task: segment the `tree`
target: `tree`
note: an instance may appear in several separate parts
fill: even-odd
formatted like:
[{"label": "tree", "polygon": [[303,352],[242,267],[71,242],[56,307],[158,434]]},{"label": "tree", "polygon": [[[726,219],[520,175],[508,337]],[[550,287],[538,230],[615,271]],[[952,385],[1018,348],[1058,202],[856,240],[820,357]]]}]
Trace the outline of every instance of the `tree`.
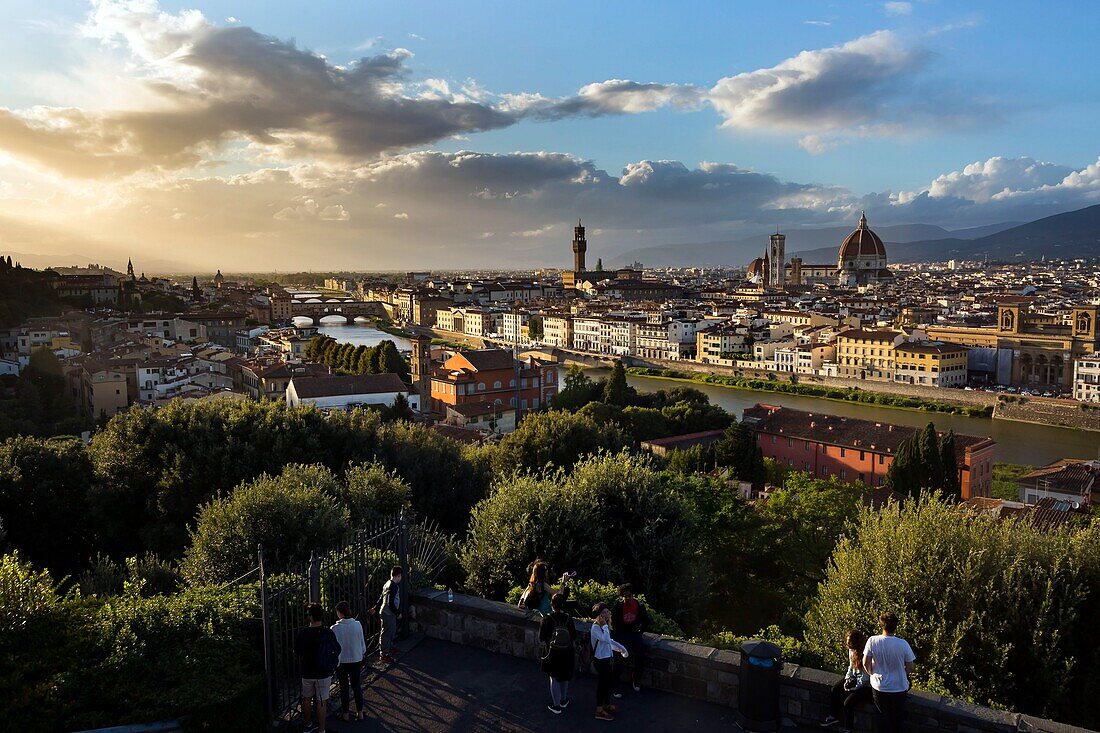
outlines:
[{"label": "tree", "polygon": [[539,341],[543,339],[544,335],[542,318],[533,314],[528,320],[528,332],[529,336],[532,340]]},{"label": "tree", "polygon": [[943,481],[940,487],[945,496],[955,500],[961,499],[961,484],[959,471],[957,465],[955,436],[952,429],[942,436],[941,435],[939,448],[941,465],[943,473]]},{"label": "tree", "polygon": [[631,389],[627,382],[625,368],[621,360],[617,360],[613,366],[604,389],[603,401],[607,404],[622,407],[627,406],[631,395]]},{"label": "tree", "polygon": [[598,398],[600,391],[596,383],[591,380],[579,365],[573,364],[567,369],[563,387],[553,399],[553,408],[562,410],[575,411],[580,409],[590,402]]},{"label": "tree", "polygon": [[920,493],[921,485],[921,474],[919,448],[917,441],[917,433],[900,444],[886,473],[884,480],[884,485],[905,496],[916,496]]},{"label": "tree", "polygon": [[727,429],[723,439],[714,444],[714,456],[716,465],[730,468],[734,477],[740,480],[751,482],[755,488],[762,488],[766,477],[766,469],[762,452],[757,444],[755,434],[751,427],[742,422],[735,422]]},{"label": "tree", "polygon": [[339,488],[339,498],[343,505],[347,507],[352,528],[360,528],[371,522],[393,515],[410,506],[411,488],[395,471],[393,471],[376,461],[369,463],[357,464],[348,468],[345,474],[345,484]]},{"label": "tree", "polygon": [[621,430],[613,424],[600,424],[586,415],[550,411],[529,414],[516,429],[502,440],[495,457],[494,465],[497,475],[508,475],[514,472],[536,472],[548,467],[552,469],[561,468],[568,470],[584,456],[601,451],[617,452],[629,444]]},{"label": "tree", "polygon": [[933,423],[929,422],[921,432],[918,439],[919,463],[921,480],[920,484],[922,488],[941,489],[945,478],[941,459],[939,436]]},{"label": "tree", "polygon": [[846,628],[874,629],[879,613],[888,609],[899,615],[899,634],[908,640],[921,661],[914,674],[914,685],[969,701],[1095,728],[1100,722],[1100,631],[1094,622],[1100,609],[1100,522],[1081,529],[1046,532],[1029,522],[1000,521],[978,512],[962,513],[958,506],[930,492],[901,505],[862,511],[850,536],[841,539],[807,617],[806,640],[836,670],[846,666],[842,642]]},{"label": "tree", "polygon": [[52,570],[59,576],[75,572],[91,554],[95,528],[89,522],[89,495],[93,477],[92,466],[83,444],[78,439],[43,439],[20,437],[0,443],[0,520],[7,531],[7,539],[29,559]]},{"label": "tree", "polygon": [[404,382],[409,382],[409,366],[405,359],[400,354],[392,340],[386,339],[381,342],[378,346],[378,351],[379,373],[391,373],[398,374]]},{"label": "tree", "polygon": [[583,577],[603,582],[634,582],[660,609],[682,611],[696,600],[693,593],[679,593],[690,583],[693,572],[692,554],[693,520],[688,504],[671,489],[664,475],[654,469],[647,458],[622,453],[591,456],[579,462],[571,473],[560,472],[543,478],[520,474],[499,481],[486,499],[473,510],[468,540],[461,552],[461,561],[468,574],[467,584],[477,592],[497,597],[522,580],[527,566],[535,556],[545,558],[555,571],[576,570]]},{"label": "tree", "polygon": [[237,487],[227,496],[215,499],[200,508],[196,526],[182,563],[183,575],[192,584],[224,583],[248,571],[256,565],[257,546],[263,544],[265,557],[275,569],[308,560],[311,551],[331,548],[348,533],[350,516],[348,510],[338,503],[339,486],[331,471],[319,466],[289,465],[277,477],[267,474]]}]

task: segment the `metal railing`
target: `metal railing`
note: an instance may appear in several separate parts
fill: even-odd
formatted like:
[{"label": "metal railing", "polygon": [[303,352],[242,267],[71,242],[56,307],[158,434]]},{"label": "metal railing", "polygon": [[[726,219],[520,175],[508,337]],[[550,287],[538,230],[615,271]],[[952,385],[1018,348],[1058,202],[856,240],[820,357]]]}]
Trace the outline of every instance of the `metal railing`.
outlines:
[{"label": "metal railing", "polygon": [[[300,698],[300,677],[294,644],[298,631],[307,626],[306,607],[309,602],[319,602],[329,614],[338,602],[347,601],[363,627],[368,657],[378,651],[380,618],[367,612],[377,601],[394,564],[404,568],[401,597],[408,600],[412,582],[431,584],[444,567],[447,556],[447,538],[433,525],[411,524],[403,512],[379,520],[357,531],[340,546],[321,553],[314,551],[307,562],[273,574],[266,563],[262,546],[257,549],[258,567],[222,586],[247,598],[259,607],[263,630],[264,658],[268,715],[272,724],[289,721],[295,717]],[[401,636],[407,635],[409,617],[404,614],[398,631]]]}]

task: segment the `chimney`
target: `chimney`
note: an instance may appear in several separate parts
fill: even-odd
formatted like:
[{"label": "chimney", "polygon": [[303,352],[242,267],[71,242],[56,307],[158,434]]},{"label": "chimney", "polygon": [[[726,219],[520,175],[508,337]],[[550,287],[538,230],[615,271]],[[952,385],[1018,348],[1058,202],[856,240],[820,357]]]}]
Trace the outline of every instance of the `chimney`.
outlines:
[{"label": "chimney", "polygon": [[888,432],[892,432],[894,427],[893,424],[891,424],[887,426]]}]

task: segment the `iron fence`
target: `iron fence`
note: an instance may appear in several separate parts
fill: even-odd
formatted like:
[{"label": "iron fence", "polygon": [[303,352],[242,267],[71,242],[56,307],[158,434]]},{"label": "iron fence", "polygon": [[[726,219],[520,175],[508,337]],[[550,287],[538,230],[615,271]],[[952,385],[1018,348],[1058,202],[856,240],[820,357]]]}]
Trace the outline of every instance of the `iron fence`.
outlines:
[{"label": "iron fence", "polygon": [[[297,632],[307,625],[306,605],[318,601],[329,614],[338,602],[347,601],[363,627],[368,657],[378,652],[380,620],[367,611],[378,601],[393,564],[404,568],[401,597],[407,600],[412,584],[432,584],[446,563],[448,538],[433,525],[411,524],[405,514],[401,513],[375,522],[357,531],[342,545],[321,553],[314,551],[308,562],[273,573],[266,565],[262,545],[258,550],[258,566],[225,586],[258,607],[263,629],[264,657],[268,715],[273,724],[291,721],[296,715],[300,697],[300,678],[294,645]],[[399,635],[407,635],[409,614],[403,614]]]}]

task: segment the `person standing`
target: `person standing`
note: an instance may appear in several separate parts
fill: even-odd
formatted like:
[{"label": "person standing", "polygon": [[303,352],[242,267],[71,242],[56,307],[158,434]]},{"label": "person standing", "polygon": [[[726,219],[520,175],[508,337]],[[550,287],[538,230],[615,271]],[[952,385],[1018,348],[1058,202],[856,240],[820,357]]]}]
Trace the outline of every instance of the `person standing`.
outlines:
[{"label": "person standing", "polygon": [[521,597],[518,607],[531,611],[537,611],[544,616],[548,615],[551,611],[551,599],[556,590],[548,581],[549,567],[543,559],[536,559],[532,566],[528,584]]},{"label": "person standing", "polygon": [[617,706],[610,704],[614,684],[613,653],[618,651],[624,658],[629,657],[629,651],[621,644],[611,638],[610,627],[611,612],[606,603],[596,603],[592,610],[593,621],[590,633],[590,642],[593,648],[593,664],[598,675],[595,718],[601,720],[614,720],[613,714],[619,711]]},{"label": "person standing", "polygon": [[907,694],[911,686],[909,676],[914,668],[915,656],[908,642],[894,635],[899,621],[893,612],[885,612],[879,617],[882,633],[867,640],[863,656],[863,663],[869,674],[874,703],[878,713],[879,733],[901,733]]},{"label": "person standing", "polygon": [[389,664],[395,663],[398,650],[395,644],[395,637],[398,620],[403,612],[402,608],[401,585],[404,571],[400,565],[394,565],[391,569],[390,579],[384,584],[378,606],[378,610],[381,622],[380,641],[380,658],[382,662]]},{"label": "person standing", "polygon": [[[302,716],[307,730],[313,729],[312,719],[316,718],[316,730],[320,733],[326,732],[327,703],[332,677],[339,662],[341,647],[332,630],[322,624],[323,614],[321,604],[309,603],[305,609],[309,625],[298,632],[294,646],[302,679],[301,702]],[[312,703],[316,699],[316,710]]]},{"label": "person standing", "polygon": [[867,638],[864,632],[852,629],[846,636],[846,646],[849,658],[849,666],[843,679],[834,684],[831,691],[831,713],[820,726],[824,728],[832,727],[844,721],[844,733],[849,733],[853,730],[855,709],[861,703],[870,699],[872,695],[867,672],[863,664],[863,653]]},{"label": "person standing", "polygon": [[575,671],[575,642],[577,634],[573,617],[565,611],[565,595],[559,591],[551,597],[551,612],[543,618],[540,628],[539,638],[543,645],[543,655],[541,659],[542,670],[550,677],[551,702],[547,707],[553,714],[561,714],[569,703],[569,686]]},{"label": "person standing", "polygon": [[[621,643],[629,652],[632,661],[632,685],[635,692],[640,691],[646,649],[643,634],[649,629],[649,616],[645,606],[634,594],[633,586],[627,582],[619,588],[620,599],[614,604],[611,614],[613,638]],[[616,684],[620,678],[616,673]]]},{"label": "person standing", "polygon": [[353,694],[356,707],[356,719],[361,720],[364,716],[364,704],[360,678],[363,661],[366,653],[366,648],[363,629],[359,621],[354,618],[348,601],[340,601],[336,607],[338,620],[331,628],[341,647],[339,662],[336,672],[340,687],[341,705],[341,719],[347,721],[351,720],[349,707],[350,699]]}]

